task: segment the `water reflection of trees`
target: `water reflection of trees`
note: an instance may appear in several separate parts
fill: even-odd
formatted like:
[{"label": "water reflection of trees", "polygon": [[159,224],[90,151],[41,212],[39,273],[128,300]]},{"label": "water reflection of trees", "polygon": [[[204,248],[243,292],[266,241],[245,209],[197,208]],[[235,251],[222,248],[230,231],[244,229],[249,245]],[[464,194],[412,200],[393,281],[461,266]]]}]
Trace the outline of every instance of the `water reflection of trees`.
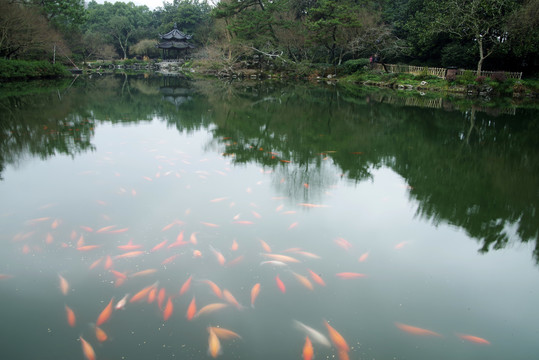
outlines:
[{"label": "water reflection of trees", "polygon": [[[307,87],[290,89],[278,84],[268,87],[258,84],[247,87],[228,86],[226,90],[198,83],[200,90],[206,94],[217,126],[214,130],[214,141],[221,143],[225,152],[233,155],[236,163],[255,162],[274,169],[278,178],[285,177],[288,185],[296,188],[283,190],[288,194],[313,195],[312,191],[301,191],[303,183],[317,183],[322,190],[333,182],[323,172],[323,159],[330,158],[346,177],[358,182],[371,177],[372,169],[388,166],[401,175],[411,187],[409,196],[418,203],[417,215],[430,220],[435,224],[448,223],[463,228],[473,237],[481,240],[481,251],[502,248],[512,240],[530,241],[535,242],[534,258],[539,261],[538,237],[539,221],[537,210],[538,200],[537,181],[539,169],[538,134],[539,122],[531,111],[520,110],[517,117],[501,114],[497,117],[490,116],[475,105],[468,111],[443,111],[426,108],[394,106],[385,94],[381,97],[348,97],[337,90]],[[457,107],[446,102],[442,107],[451,109]],[[291,164],[282,164],[281,160],[291,160]]]},{"label": "water reflection of trees", "polygon": [[[0,168],[7,163],[15,163],[26,154],[45,157],[58,153],[74,154],[92,149],[93,128],[102,122],[133,123],[158,119],[178,131],[187,133],[205,128],[214,133],[208,148],[219,150],[236,164],[257,163],[273,173],[274,185],[281,193],[302,201],[318,202],[326,190],[337,181],[331,166],[337,166],[344,177],[356,182],[371,178],[372,170],[386,165],[400,174],[410,186],[409,197],[418,204],[417,215],[436,223],[448,223],[462,228],[481,242],[481,251],[500,248],[515,239],[535,243],[534,257],[539,262],[538,237],[539,221],[537,211],[539,196],[537,185],[539,166],[538,138],[539,121],[534,110],[517,110],[517,116],[502,114],[494,118],[477,106],[464,110],[444,111],[427,107],[394,105],[403,101],[390,100],[387,94],[352,94],[341,88],[314,86],[290,86],[279,83],[230,84],[210,81],[199,81],[192,83],[185,79],[130,77],[121,75],[78,80],[66,91],[22,97],[0,98],[0,105],[7,110],[2,120],[0,147]],[[443,99],[441,106],[446,109],[459,109]],[[181,97],[181,101],[170,101],[170,96]]]}]

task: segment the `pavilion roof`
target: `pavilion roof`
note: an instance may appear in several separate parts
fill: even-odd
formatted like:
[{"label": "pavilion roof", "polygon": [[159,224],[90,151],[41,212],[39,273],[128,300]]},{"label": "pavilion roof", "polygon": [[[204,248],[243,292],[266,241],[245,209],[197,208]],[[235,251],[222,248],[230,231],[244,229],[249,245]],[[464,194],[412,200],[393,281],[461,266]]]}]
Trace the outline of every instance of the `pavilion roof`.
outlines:
[{"label": "pavilion roof", "polygon": [[158,48],[168,49],[172,48],[179,49],[193,48],[196,47],[192,44],[188,43],[184,41],[164,41],[158,44]]},{"label": "pavilion roof", "polygon": [[188,40],[192,38],[192,35],[188,35],[177,29],[177,25],[175,22],[173,30],[165,34],[161,35],[162,34],[159,35],[161,39],[166,40]]}]

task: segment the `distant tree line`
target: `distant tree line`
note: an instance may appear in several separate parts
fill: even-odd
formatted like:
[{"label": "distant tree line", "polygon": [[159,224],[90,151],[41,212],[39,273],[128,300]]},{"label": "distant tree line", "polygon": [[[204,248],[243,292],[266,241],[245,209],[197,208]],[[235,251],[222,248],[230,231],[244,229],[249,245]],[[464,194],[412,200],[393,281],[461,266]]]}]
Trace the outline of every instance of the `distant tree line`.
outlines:
[{"label": "distant tree line", "polygon": [[204,55],[217,61],[234,63],[254,54],[264,55],[284,62],[300,64],[324,63],[337,66],[346,61],[378,55],[380,62],[401,62],[419,65],[464,67],[468,68],[536,72],[538,64],[539,42],[539,0],[220,0],[214,7],[205,0],[182,0],[164,1],[162,6],[152,11],[148,7],[122,2],[98,4],[95,0],[86,3],[82,0],[0,0],[0,56],[7,59],[73,59],[77,61],[123,58],[138,56],[160,57],[156,47],[158,35],[170,31],[176,22],[180,30],[193,35],[193,40]]}]

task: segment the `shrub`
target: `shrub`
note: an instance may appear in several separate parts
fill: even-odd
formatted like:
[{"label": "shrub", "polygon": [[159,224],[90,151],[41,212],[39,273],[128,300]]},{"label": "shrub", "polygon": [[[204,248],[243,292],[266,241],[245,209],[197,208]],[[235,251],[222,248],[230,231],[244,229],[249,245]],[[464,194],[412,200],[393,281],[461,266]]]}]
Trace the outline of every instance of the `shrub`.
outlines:
[{"label": "shrub", "polygon": [[69,72],[60,64],[51,64],[46,61],[34,61],[12,60],[0,59],[0,79],[12,80],[30,78],[44,78],[68,76]]},{"label": "shrub", "polygon": [[494,72],[490,77],[491,79],[501,83],[502,81],[503,83],[506,79],[506,76],[504,72]]},{"label": "shrub", "polygon": [[486,78],[485,76],[480,76],[476,77],[475,81],[479,84],[483,84],[485,82]]},{"label": "shrub", "polygon": [[365,59],[361,58],[363,59],[357,59],[349,60],[343,63],[342,67],[345,74],[351,74],[359,71],[363,71],[364,69],[370,65],[370,63],[369,59]]}]

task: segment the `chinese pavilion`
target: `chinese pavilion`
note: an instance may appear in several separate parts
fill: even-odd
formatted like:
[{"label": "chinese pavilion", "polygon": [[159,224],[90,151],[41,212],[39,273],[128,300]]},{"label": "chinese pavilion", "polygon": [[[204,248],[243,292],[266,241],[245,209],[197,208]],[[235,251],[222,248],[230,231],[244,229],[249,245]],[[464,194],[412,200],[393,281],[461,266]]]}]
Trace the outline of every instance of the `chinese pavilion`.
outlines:
[{"label": "chinese pavilion", "polygon": [[163,59],[172,58],[179,58],[181,54],[186,54],[189,50],[194,48],[195,46],[187,41],[192,38],[192,35],[188,35],[182,32],[177,29],[177,25],[175,22],[173,30],[163,35],[160,34],[159,36],[161,40],[157,46],[159,48],[163,50]]}]

